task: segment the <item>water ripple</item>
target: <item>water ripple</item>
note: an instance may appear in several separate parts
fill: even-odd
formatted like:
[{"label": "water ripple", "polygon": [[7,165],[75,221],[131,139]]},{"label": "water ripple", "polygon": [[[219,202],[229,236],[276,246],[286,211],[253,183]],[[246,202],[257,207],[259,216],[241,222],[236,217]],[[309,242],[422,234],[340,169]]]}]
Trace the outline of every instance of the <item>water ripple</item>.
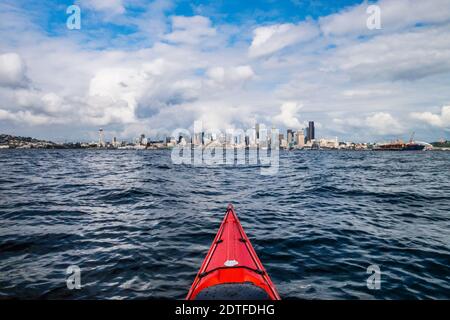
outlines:
[{"label": "water ripple", "polygon": [[[227,204],[232,201],[255,248],[283,298],[324,299],[449,299],[450,285],[450,193],[448,164],[450,153],[300,152],[280,152],[280,170],[276,176],[260,176],[260,166],[204,167],[171,164],[169,151],[21,150],[1,150],[0,157],[0,298],[109,299],[184,298],[220,224]],[[82,270],[82,290],[66,289],[66,267],[77,264]],[[382,270],[381,290],[368,290],[366,268],[372,264],[378,264]]]}]

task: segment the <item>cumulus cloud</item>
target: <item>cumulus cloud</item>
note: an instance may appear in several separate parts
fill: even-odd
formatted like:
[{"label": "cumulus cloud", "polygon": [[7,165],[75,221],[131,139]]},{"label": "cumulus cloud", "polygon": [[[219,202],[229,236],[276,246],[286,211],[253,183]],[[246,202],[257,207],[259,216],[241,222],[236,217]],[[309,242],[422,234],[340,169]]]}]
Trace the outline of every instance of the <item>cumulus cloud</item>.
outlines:
[{"label": "cumulus cloud", "polygon": [[26,69],[25,64],[21,57],[16,53],[6,53],[0,55],[0,86],[15,87],[21,87],[25,86],[27,82],[26,74]]},{"label": "cumulus cloud", "polygon": [[194,45],[206,40],[210,37],[216,36],[216,29],[212,27],[210,19],[206,17],[200,16],[194,16],[190,17],[182,16],[173,16],[172,19],[172,32],[164,36],[163,39],[173,43],[189,44]]},{"label": "cumulus cloud", "polygon": [[[373,4],[380,6],[382,32],[389,31],[393,31],[417,25],[418,24],[442,23],[450,21],[450,0],[436,0],[432,1],[412,0],[382,0]],[[342,11],[319,19],[320,26],[322,31],[325,35],[342,36],[368,34],[377,34],[377,31],[369,30],[366,25],[369,15],[366,11],[369,5],[365,2]]]},{"label": "cumulus cloud", "polygon": [[14,112],[7,110],[0,109],[0,120],[6,120],[20,123],[24,122],[31,125],[39,125],[56,124],[62,122],[57,119],[41,114],[37,114],[27,110],[25,111],[20,111]]},{"label": "cumulus cloud", "polygon": [[388,113],[381,112],[367,117],[365,120],[366,125],[371,128],[377,132],[381,134],[395,134],[403,132],[402,125],[394,118]]},{"label": "cumulus cloud", "polygon": [[250,66],[246,65],[231,67],[226,67],[228,68],[218,66],[209,68],[206,72],[208,78],[207,83],[211,86],[224,86],[229,87],[242,85],[243,83],[252,79],[255,75],[253,70]]},{"label": "cumulus cloud", "polygon": [[305,126],[301,123],[297,117],[298,112],[302,107],[302,105],[298,103],[293,101],[288,102],[284,102],[280,107],[280,113],[276,115],[273,119],[276,123],[281,124],[288,128],[299,129]]},{"label": "cumulus cloud", "polygon": [[374,135],[382,136],[383,135],[400,134],[404,132],[404,128],[403,127],[398,120],[394,118],[391,114],[384,112],[379,112],[369,115],[364,118],[350,117],[345,119],[341,119],[337,118],[333,119],[334,124],[338,125],[341,130],[348,130],[349,128],[356,129],[368,130]]},{"label": "cumulus cloud", "polygon": [[257,57],[267,55],[275,52],[291,45],[302,42],[306,42],[312,39],[318,35],[318,29],[314,23],[310,22],[304,22],[297,24],[288,23],[284,24],[279,24],[261,27],[256,28],[253,32],[254,36],[251,44],[249,48],[249,57]]},{"label": "cumulus cloud", "polygon": [[95,10],[98,11],[104,12],[110,15],[119,14],[123,14],[125,11],[125,7],[123,3],[123,0],[81,0],[81,5]]},{"label": "cumulus cloud", "polygon": [[422,121],[432,126],[442,128],[450,128],[450,106],[443,106],[441,110],[441,114],[436,114],[429,112],[417,112],[411,113],[411,117],[418,120]]},{"label": "cumulus cloud", "polygon": [[376,37],[365,42],[340,47],[336,50],[336,54],[325,61],[329,68],[334,68],[346,72],[355,79],[359,80],[363,79],[380,80],[415,80],[450,71],[450,34],[445,31],[449,27],[440,27],[432,29],[422,29]]},{"label": "cumulus cloud", "polygon": [[114,118],[118,118],[124,123],[135,122],[135,110],[137,106],[138,98],[142,95],[145,88],[145,74],[141,73],[137,70],[128,68],[110,68],[99,71],[91,80],[89,90],[89,95],[92,97],[96,97],[100,98],[105,102],[109,101],[109,104],[104,103],[100,103],[99,106],[104,106],[107,108],[103,113],[108,113]]}]

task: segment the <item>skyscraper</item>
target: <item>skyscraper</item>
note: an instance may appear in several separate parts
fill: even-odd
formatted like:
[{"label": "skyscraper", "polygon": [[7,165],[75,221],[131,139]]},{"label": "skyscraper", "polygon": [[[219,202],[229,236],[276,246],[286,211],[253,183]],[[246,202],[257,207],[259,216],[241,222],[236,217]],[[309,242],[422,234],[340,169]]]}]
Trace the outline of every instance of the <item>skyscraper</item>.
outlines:
[{"label": "skyscraper", "polygon": [[139,144],[142,145],[147,143],[145,139],[145,134],[141,134],[139,138]]},{"label": "skyscraper", "polygon": [[287,132],[287,141],[288,145],[292,143],[293,143],[294,135],[293,131],[292,129],[288,129]]},{"label": "skyscraper", "polygon": [[260,138],[259,131],[260,131],[260,127],[259,123],[256,123],[255,127],[256,133],[256,139],[258,142]]},{"label": "skyscraper", "polygon": [[305,130],[301,129],[297,131],[297,144],[298,148],[303,148],[305,143],[305,140],[304,131]]},{"label": "skyscraper", "polygon": [[309,124],[307,130],[307,141],[311,141],[315,139],[315,134],[314,121],[309,121]]},{"label": "skyscraper", "polygon": [[99,145],[100,147],[104,147],[105,146],[104,137],[104,132],[102,128],[100,129],[99,130]]}]

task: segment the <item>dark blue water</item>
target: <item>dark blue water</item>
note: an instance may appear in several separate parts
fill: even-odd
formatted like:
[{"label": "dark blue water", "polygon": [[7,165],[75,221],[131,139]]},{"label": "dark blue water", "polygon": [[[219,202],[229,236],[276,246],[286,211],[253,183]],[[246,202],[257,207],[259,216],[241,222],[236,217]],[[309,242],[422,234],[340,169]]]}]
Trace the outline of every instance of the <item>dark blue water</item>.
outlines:
[{"label": "dark blue water", "polygon": [[[450,298],[450,153],[438,152],[373,153],[369,152],[281,152],[279,173],[274,176],[261,176],[258,167],[196,167],[171,164],[170,151],[20,150],[0,150],[0,297],[81,299],[86,298],[184,298],[220,224],[228,203],[232,202],[250,239],[283,298],[328,299],[437,299]],[[77,264],[81,269],[81,290],[69,290],[66,286],[66,267]],[[377,264],[381,270],[381,289],[371,291],[366,284],[368,265]]]}]

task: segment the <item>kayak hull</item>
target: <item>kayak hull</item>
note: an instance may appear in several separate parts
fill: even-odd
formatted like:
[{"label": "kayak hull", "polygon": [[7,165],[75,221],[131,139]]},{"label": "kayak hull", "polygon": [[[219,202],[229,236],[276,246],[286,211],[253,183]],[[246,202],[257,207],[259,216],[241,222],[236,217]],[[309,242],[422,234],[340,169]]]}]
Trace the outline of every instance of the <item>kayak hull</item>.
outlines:
[{"label": "kayak hull", "polygon": [[206,299],[221,299],[226,300],[235,299],[262,299],[279,300],[280,296],[258,257],[255,251],[243,229],[231,203],[227,209],[224,219],[196,277],[190,289],[186,298],[187,300]]}]

